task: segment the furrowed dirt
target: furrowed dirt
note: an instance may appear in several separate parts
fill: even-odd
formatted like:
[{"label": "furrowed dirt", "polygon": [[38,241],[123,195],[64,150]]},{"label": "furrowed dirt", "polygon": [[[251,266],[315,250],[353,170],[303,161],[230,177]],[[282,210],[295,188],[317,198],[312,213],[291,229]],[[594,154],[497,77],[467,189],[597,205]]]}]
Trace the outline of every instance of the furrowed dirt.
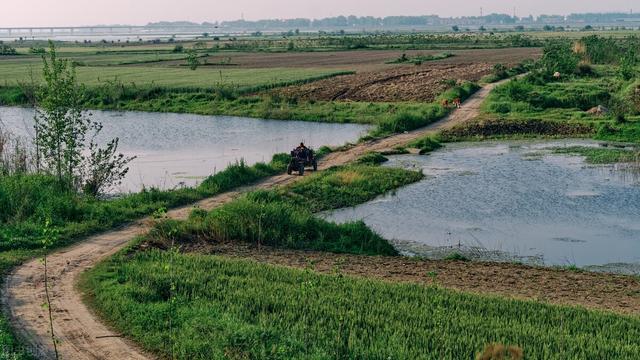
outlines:
[{"label": "furrowed dirt", "polygon": [[[71,247],[50,254],[48,259],[55,334],[60,341],[58,347],[61,359],[149,359],[154,357],[144,352],[135,345],[113,332],[94,315],[82,301],[82,294],[75,286],[80,274],[127,245],[133,238],[148,231],[152,221],[147,219],[136,222],[119,229],[90,237]],[[5,280],[2,296],[4,310],[18,334],[39,357],[51,359],[53,350],[48,324],[47,309],[41,306],[44,302],[44,291],[43,264],[35,259],[14,269]],[[320,170],[353,161],[367,152],[388,150],[430,133],[456,125],[477,116],[481,102],[496,84],[481,89],[458,109],[442,120],[422,129],[382,139],[359,144],[347,150],[327,155],[320,164]],[[300,178],[295,176],[280,175],[266,179],[252,186],[219,195],[199,202],[193,205],[169,211],[168,216],[175,219],[185,219],[193,208],[212,209],[228,202],[249,190],[270,188],[291,183]],[[564,298],[568,303],[581,304],[580,299],[570,302],[568,291]],[[505,275],[506,271],[496,271],[495,276]],[[637,309],[635,303],[629,302],[629,307]],[[538,287],[538,283],[531,283],[530,287]],[[397,258],[399,262],[411,260]],[[630,287],[631,294],[637,288]],[[492,268],[487,267],[487,275]],[[513,281],[513,276],[505,282]]]},{"label": "furrowed dirt", "polygon": [[388,70],[365,72],[349,75],[335,77],[302,85],[288,87],[277,91],[286,97],[308,100],[332,101],[397,102],[401,101],[432,102],[440,94],[451,87],[451,83],[455,83],[463,81],[476,81],[492,72],[493,65],[488,63],[475,63],[465,65],[439,64],[392,68]]}]

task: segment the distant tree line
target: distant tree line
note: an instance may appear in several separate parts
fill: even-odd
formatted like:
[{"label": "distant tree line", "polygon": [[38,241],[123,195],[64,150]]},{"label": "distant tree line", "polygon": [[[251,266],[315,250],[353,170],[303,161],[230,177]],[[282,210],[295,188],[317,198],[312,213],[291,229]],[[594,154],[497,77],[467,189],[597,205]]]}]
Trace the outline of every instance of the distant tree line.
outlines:
[{"label": "distant tree line", "polygon": [[588,23],[592,24],[617,22],[635,20],[640,21],[640,15],[629,13],[579,13],[567,15],[547,15],[520,17],[505,14],[493,13],[482,16],[448,17],[442,17],[435,15],[374,17],[370,16],[340,16],[317,19],[296,18],[292,19],[266,19],[254,21],[242,20],[197,23],[184,21],[174,22],[162,22],[150,23],[146,26],[154,27],[169,26],[207,26],[225,28],[248,28],[258,30],[278,29],[333,28],[363,28],[411,26],[444,26],[459,25],[472,26],[522,24],[544,24],[555,23],[559,24],[578,23]]}]

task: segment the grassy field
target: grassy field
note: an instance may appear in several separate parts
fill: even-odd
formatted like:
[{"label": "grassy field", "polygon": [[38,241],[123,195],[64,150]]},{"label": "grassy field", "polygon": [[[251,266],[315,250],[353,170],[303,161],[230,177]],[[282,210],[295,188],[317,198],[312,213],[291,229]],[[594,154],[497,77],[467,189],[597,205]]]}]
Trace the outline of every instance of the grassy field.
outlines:
[{"label": "grassy field", "polygon": [[166,358],[191,359],[227,358],[234,359],[344,359],[471,359],[489,343],[497,342],[520,347],[528,359],[576,359],[599,358],[634,359],[640,355],[637,339],[640,334],[640,319],[551,305],[463,294],[434,287],[394,284],[297,270],[211,256],[174,254],[169,252],[149,251],[135,254],[120,254],[90,271],[82,282],[91,302],[108,321],[125,335],[134,339],[145,348]]},{"label": "grassy field", "polygon": [[[322,77],[341,72],[337,70],[315,69],[311,68],[303,69],[214,69],[203,67],[193,71],[186,67],[155,67],[147,66],[143,67],[121,66],[99,67],[87,67],[81,66],[76,68],[79,82],[89,86],[98,86],[107,81],[116,80],[126,85],[147,86],[152,85],[173,88],[195,88],[208,89],[220,86],[248,87],[272,84],[287,83],[318,77]],[[32,67],[13,62],[9,63],[0,62],[0,78],[6,86],[15,86],[18,81],[28,81],[31,71],[38,77],[42,70],[40,62],[34,63]],[[143,60],[147,57],[136,56],[135,59]],[[107,62],[114,60],[108,58],[103,60]]]},{"label": "grassy field", "polygon": [[[589,76],[571,76],[559,81],[550,80],[541,84],[528,79],[516,80],[495,89],[483,105],[483,113],[479,119],[444,132],[444,139],[451,140],[541,136],[556,137],[589,137],[601,140],[628,142],[640,142],[640,116],[628,89],[638,85],[634,80],[625,81],[616,77],[617,66],[601,65],[594,67],[594,74]],[[620,102],[631,105],[622,111],[623,120],[618,119]],[[604,106],[606,113],[589,113],[598,106]]]},{"label": "grassy field", "polygon": [[[287,164],[277,158],[270,164],[260,164],[250,167],[239,164],[208,178],[203,186],[171,191],[158,191],[152,189],[110,201],[102,201],[69,193],[60,192],[57,188],[55,179],[47,176],[31,175],[0,176],[0,274],[4,274],[14,267],[29,259],[40,256],[44,253],[42,242],[44,238],[45,222],[48,218],[51,222],[50,230],[58,234],[50,248],[58,248],[72,243],[87,235],[114,227],[169,208],[194,202],[201,198],[234,188],[283,171]],[[15,359],[30,359],[31,357],[14,337],[6,318],[3,315],[0,319],[0,358]]]}]

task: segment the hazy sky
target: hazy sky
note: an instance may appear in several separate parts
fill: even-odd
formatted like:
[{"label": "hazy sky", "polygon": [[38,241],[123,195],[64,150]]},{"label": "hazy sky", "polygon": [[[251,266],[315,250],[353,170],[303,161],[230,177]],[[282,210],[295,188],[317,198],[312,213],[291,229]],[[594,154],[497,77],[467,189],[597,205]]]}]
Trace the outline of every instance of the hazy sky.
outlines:
[{"label": "hazy sky", "polygon": [[171,1],[159,0],[0,0],[0,27],[23,26],[55,26],[109,24],[145,24],[149,22],[163,20],[188,20],[196,22],[239,19],[243,15],[246,20],[269,18],[291,18],[295,17],[318,18],[341,15],[370,15],[374,16],[397,15],[417,15],[436,14],[444,16],[478,15],[482,6],[485,14],[496,12],[512,14],[514,5],[518,16],[545,14],[567,14],[573,12],[597,12],[628,11],[636,4],[637,11],[640,11],[640,3],[636,0],[462,0],[455,1],[431,0],[175,0]]}]

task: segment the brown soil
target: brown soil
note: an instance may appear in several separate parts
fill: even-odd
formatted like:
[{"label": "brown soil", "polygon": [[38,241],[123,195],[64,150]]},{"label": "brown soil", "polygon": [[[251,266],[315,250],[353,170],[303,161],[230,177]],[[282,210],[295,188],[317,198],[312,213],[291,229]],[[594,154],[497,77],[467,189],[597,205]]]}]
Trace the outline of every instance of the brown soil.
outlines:
[{"label": "brown soil", "polygon": [[[212,55],[206,59],[209,64],[217,64],[229,60],[233,68],[325,68],[364,71],[387,69],[395,65],[384,64],[395,59],[405,53],[409,56],[436,54],[448,51],[456,56],[424,64],[466,64],[477,62],[493,64],[497,63],[514,64],[526,59],[539,57],[542,49],[536,48],[508,48],[506,49],[448,50],[367,50],[345,51],[309,52],[267,53],[263,52],[224,52]],[[183,64],[184,60],[163,62],[155,65],[161,66]],[[154,64],[143,64],[143,66],[149,66]]]},{"label": "brown soil", "polygon": [[[52,253],[48,259],[55,333],[60,341],[58,348],[62,359],[148,359],[153,357],[145,353],[136,346],[112,331],[95,316],[83,302],[81,292],[75,288],[79,275],[99,262],[121,249],[136,236],[149,230],[150,220],[142,220],[119,229],[93,236],[69,248]],[[48,329],[47,310],[41,306],[44,302],[43,265],[37,258],[14,269],[5,280],[2,295],[3,307],[13,327],[29,348],[34,350],[41,358],[51,358],[53,349]],[[417,138],[471,119],[477,115],[482,101],[496,84],[481,89],[457,110],[439,122],[418,130],[378,140],[363,143],[341,152],[336,152],[326,156],[319,165],[321,170],[329,167],[348,163],[370,151],[384,151],[409,142]],[[242,193],[257,188],[268,188],[293,182],[301,178],[296,176],[279,175],[264,180],[254,185],[206,199],[193,205],[169,211],[168,216],[175,219],[185,219],[193,208],[212,209],[230,201]],[[492,266],[487,265],[486,276],[490,276]],[[512,275],[505,283],[516,281]],[[567,291],[564,299],[570,299],[571,293]],[[539,287],[541,283],[532,283],[530,287]],[[602,277],[602,281],[605,285],[609,278]],[[630,303],[630,307],[636,309],[636,303]],[[548,281],[543,277],[539,281]]]},{"label": "brown soil", "polygon": [[279,249],[241,245],[212,245],[208,244],[192,249],[200,253],[204,253],[251,259],[259,262],[296,268],[310,268],[321,273],[336,273],[352,276],[372,278],[392,282],[406,282],[422,284],[434,284],[447,288],[473,293],[539,301],[553,304],[578,306],[630,315],[640,315],[640,279],[636,277],[535,267],[506,263],[470,262],[414,259],[403,257],[377,257]]},{"label": "brown soil", "polygon": [[295,97],[306,100],[318,100],[333,101],[338,100],[376,102],[390,102],[405,101],[430,102],[434,100],[436,96],[451,87],[446,80],[453,80],[453,82],[468,81],[475,81],[492,72],[492,63],[473,63],[471,64],[431,64],[427,65],[395,67],[391,69],[358,73],[353,75],[348,75],[331,78],[302,85],[288,87],[277,91],[287,97]]}]

